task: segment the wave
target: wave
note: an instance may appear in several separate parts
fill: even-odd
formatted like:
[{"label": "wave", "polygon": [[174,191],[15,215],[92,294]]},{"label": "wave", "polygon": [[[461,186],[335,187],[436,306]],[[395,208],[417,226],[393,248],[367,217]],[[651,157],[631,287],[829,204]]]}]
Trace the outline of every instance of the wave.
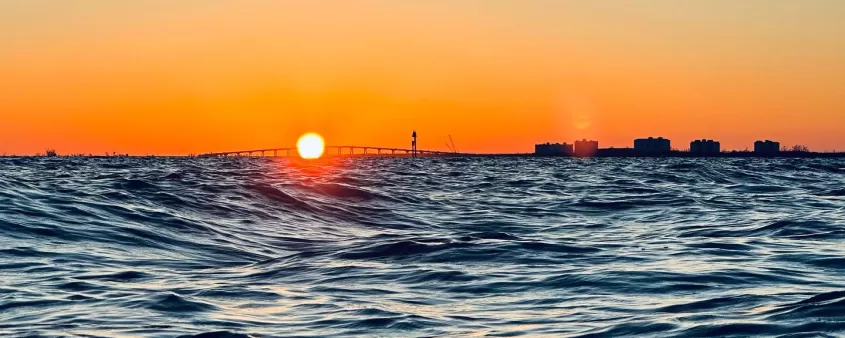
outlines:
[{"label": "wave", "polygon": [[750,336],[825,336],[844,332],[845,295],[841,277],[845,264],[844,162],[839,159],[546,159],[516,158],[415,159],[381,158],[330,159],[319,163],[265,158],[0,158],[0,336],[80,336],[257,337],[284,336]]}]

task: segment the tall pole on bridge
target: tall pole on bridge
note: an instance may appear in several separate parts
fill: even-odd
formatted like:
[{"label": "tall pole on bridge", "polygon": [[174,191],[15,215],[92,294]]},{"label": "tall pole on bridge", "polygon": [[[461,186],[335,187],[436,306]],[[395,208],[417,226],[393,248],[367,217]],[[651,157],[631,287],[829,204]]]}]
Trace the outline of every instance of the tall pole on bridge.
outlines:
[{"label": "tall pole on bridge", "polygon": [[412,158],[416,158],[417,156],[417,132],[414,130],[412,134],[412,144],[411,142],[412,150]]}]

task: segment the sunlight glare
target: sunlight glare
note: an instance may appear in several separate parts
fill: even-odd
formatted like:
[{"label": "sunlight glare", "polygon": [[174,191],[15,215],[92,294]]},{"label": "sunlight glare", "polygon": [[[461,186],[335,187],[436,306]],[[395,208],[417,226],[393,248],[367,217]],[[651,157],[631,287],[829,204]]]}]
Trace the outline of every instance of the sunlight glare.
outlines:
[{"label": "sunlight glare", "polygon": [[300,156],[304,159],[318,159],[323,155],[325,148],[324,140],[319,134],[313,133],[307,133],[300,137],[297,143],[297,148]]}]

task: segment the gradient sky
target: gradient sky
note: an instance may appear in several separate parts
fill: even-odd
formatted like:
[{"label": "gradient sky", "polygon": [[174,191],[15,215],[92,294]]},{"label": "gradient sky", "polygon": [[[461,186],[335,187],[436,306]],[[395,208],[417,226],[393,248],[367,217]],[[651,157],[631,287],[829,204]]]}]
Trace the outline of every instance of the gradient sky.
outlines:
[{"label": "gradient sky", "polygon": [[597,138],[602,146],[630,147],[635,137],[662,136],[672,139],[674,148],[686,148],[693,138],[716,138],[728,149],[748,149],[756,139],[776,139],[785,144],[804,144],[815,150],[845,150],[845,6],[842,0],[407,0],[178,0],[1,0],[0,5],[0,153],[33,154],[51,146],[60,152],[156,154],[179,154],[295,145],[298,135],[311,130],[325,135],[327,143],[407,147],[411,129],[419,130],[421,149],[444,149],[450,133],[461,151],[492,152],[531,152],[536,142]]}]

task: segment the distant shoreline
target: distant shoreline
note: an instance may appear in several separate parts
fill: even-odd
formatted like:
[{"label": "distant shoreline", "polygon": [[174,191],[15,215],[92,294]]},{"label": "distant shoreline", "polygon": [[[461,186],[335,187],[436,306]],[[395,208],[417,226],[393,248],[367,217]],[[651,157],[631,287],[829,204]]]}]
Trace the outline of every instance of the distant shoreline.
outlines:
[{"label": "distant shoreline", "polygon": [[[637,158],[635,157],[650,158],[668,157],[675,158],[845,158],[845,152],[812,152],[790,151],[782,151],[774,153],[761,153],[750,151],[736,151],[713,153],[697,153],[686,151],[674,151],[658,153],[650,153],[637,151],[629,148],[607,148],[605,149],[599,149],[597,153],[588,157],[607,158],[616,158],[620,157]],[[573,155],[561,155],[557,156],[553,155],[548,156],[543,155],[531,154],[537,157],[577,157]]]}]

